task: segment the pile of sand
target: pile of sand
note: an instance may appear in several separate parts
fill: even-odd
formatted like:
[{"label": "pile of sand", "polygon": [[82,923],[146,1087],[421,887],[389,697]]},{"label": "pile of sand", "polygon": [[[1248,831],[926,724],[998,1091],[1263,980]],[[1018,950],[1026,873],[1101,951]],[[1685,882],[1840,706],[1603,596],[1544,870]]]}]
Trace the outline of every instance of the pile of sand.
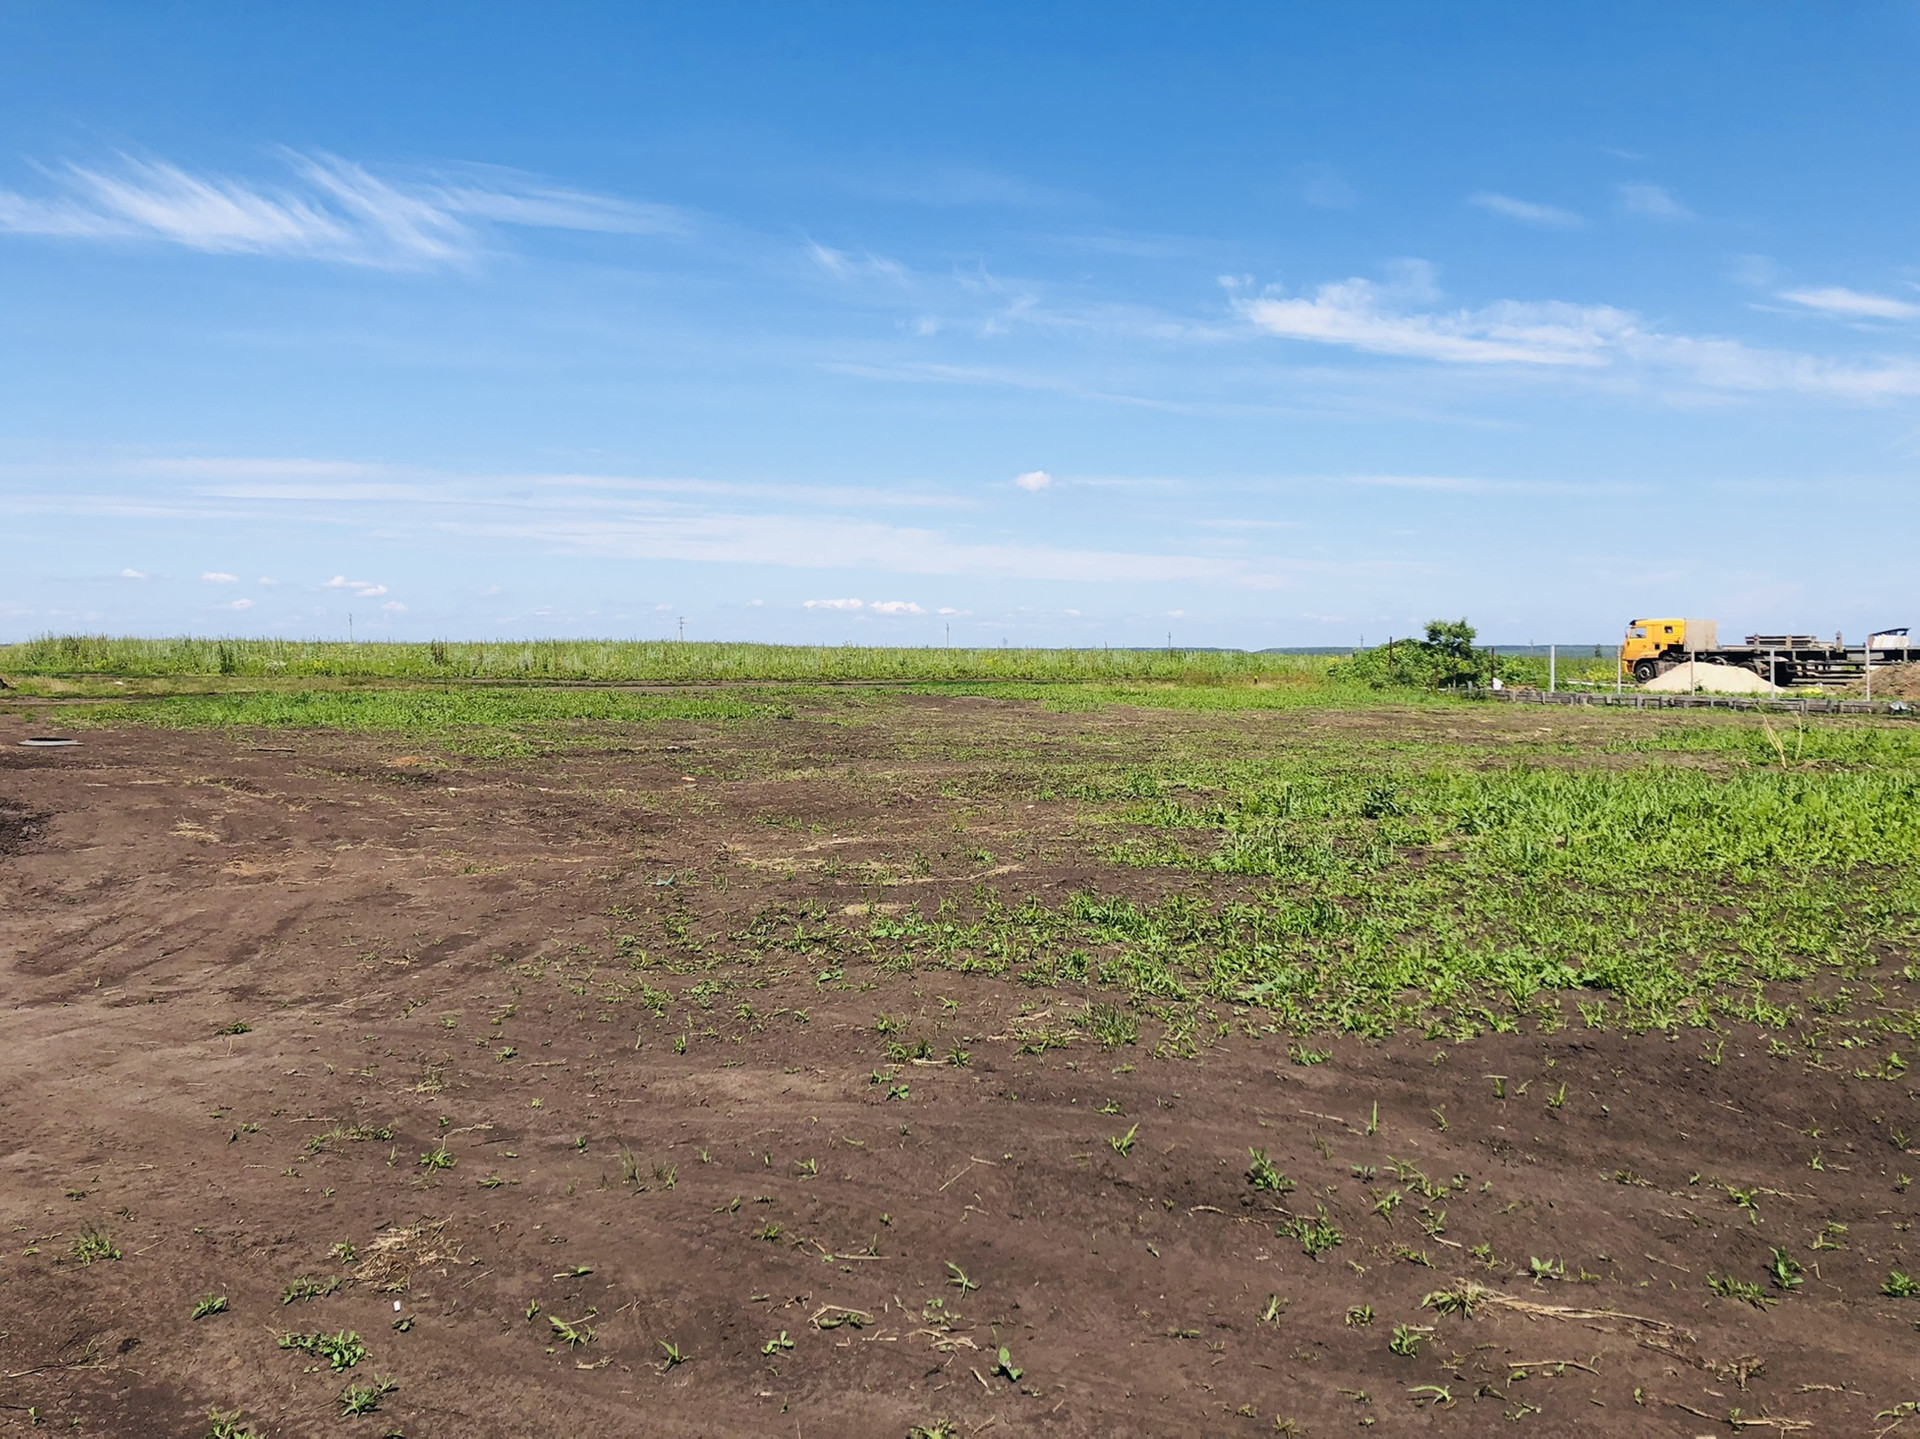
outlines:
[{"label": "pile of sand", "polygon": [[1767,693],[1770,688],[1765,678],[1746,668],[1706,662],[1683,662],[1641,686],[1646,692],[1686,694],[1697,691],[1718,694],[1736,694]]}]

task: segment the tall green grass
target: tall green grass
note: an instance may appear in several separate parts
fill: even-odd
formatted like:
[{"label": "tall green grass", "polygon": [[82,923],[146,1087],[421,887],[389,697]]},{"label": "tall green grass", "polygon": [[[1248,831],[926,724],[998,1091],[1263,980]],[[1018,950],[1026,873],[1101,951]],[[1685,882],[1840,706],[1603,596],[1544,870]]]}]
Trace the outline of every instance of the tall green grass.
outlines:
[{"label": "tall green grass", "polygon": [[631,682],[1141,682],[1212,684],[1311,682],[1325,675],[1333,657],[1218,651],[1157,650],[827,647],[733,643],[574,641],[403,644],[235,639],[144,639],[101,636],[51,636],[0,648],[0,672],[45,676],[177,677],[226,675],[266,679],[370,679],[442,681]]}]

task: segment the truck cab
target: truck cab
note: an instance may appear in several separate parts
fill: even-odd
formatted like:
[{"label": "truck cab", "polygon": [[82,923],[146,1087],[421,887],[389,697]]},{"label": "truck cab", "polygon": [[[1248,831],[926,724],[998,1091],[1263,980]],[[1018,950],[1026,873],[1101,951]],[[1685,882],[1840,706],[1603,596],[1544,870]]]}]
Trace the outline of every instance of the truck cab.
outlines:
[{"label": "truck cab", "polygon": [[1620,655],[1621,670],[1631,674],[1635,680],[1644,683],[1693,654],[1714,650],[1717,646],[1717,622],[1710,620],[1679,618],[1634,619],[1628,624]]}]

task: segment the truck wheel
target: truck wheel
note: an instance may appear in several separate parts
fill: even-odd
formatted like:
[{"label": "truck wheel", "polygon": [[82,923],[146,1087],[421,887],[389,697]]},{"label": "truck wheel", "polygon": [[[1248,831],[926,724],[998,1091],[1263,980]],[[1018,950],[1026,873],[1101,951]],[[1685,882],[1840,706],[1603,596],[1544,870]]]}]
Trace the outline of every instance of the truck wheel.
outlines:
[{"label": "truck wheel", "polygon": [[1659,672],[1659,667],[1656,661],[1650,658],[1640,660],[1635,663],[1632,671],[1636,680],[1645,683],[1655,678]]}]

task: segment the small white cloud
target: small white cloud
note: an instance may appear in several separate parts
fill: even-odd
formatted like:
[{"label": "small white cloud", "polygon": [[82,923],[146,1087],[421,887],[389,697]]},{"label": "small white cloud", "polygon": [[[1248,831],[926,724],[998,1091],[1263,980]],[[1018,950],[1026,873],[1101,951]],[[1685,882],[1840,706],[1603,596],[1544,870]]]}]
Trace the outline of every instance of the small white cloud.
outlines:
[{"label": "small white cloud", "polygon": [[950,606],[943,606],[938,609],[937,613],[944,616],[950,616],[962,613],[962,611]]},{"label": "small white cloud", "polygon": [[1836,286],[1782,292],[1778,298],[1828,314],[1853,318],[1904,320],[1920,319],[1920,304]]},{"label": "small white cloud", "polygon": [[149,577],[146,573],[130,568],[124,568],[120,573],[121,578],[135,580],[144,580]]},{"label": "small white cloud", "polygon": [[339,590],[351,590],[363,598],[376,598],[388,593],[387,587],[376,582],[360,580],[352,580],[343,575],[337,575],[323,584],[324,588]]},{"label": "small white cloud", "polygon": [[1688,220],[1697,217],[1663,186],[1641,183],[1626,183],[1617,187],[1623,207],[1632,213],[1663,220]]},{"label": "small white cloud", "polygon": [[237,582],[237,576],[224,572],[204,572],[201,577],[204,582],[219,584],[229,584]]},{"label": "small white cloud", "polygon": [[747,607],[764,607],[764,601],[758,598],[747,601]]},{"label": "small white cloud", "polygon": [[1469,197],[1468,203],[1501,217],[1544,228],[1569,229],[1583,227],[1586,222],[1580,215],[1559,207],[1524,200],[1492,192],[1480,192]]},{"label": "small white cloud", "polygon": [[844,611],[861,609],[864,602],[857,598],[841,598],[839,599],[828,599],[808,600],[803,603],[806,609],[819,609]]},{"label": "small white cloud", "polygon": [[1070,608],[1064,611],[1068,616],[1078,617],[1083,613],[1078,609]]},{"label": "small white cloud", "polygon": [[873,612],[890,615],[910,614],[917,615],[926,613],[917,603],[899,600],[888,601],[876,602],[871,606]]},{"label": "small white cloud", "polygon": [[489,585],[483,590],[479,592],[484,595],[495,595],[503,594],[507,593],[497,585]]},{"label": "small white cloud", "polygon": [[237,611],[246,611],[254,608],[254,600],[243,598],[231,601],[228,607]]},{"label": "small white cloud", "polygon": [[383,611],[396,614],[405,613],[408,607],[403,603],[395,601],[388,601],[380,606]]},{"label": "small white cloud", "polygon": [[1168,617],[1177,618],[1185,618],[1185,610],[1177,609],[1167,612]]},{"label": "small white cloud", "polygon": [[1053,482],[1052,475],[1042,469],[1023,473],[1015,477],[1013,483],[1017,486],[1029,492],[1038,492],[1051,486]]},{"label": "small white cloud", "polygon": [[261,586],[266,587],[276,586],[279,582],[274,578],[262,576],[258,579],[257,583]]}]

